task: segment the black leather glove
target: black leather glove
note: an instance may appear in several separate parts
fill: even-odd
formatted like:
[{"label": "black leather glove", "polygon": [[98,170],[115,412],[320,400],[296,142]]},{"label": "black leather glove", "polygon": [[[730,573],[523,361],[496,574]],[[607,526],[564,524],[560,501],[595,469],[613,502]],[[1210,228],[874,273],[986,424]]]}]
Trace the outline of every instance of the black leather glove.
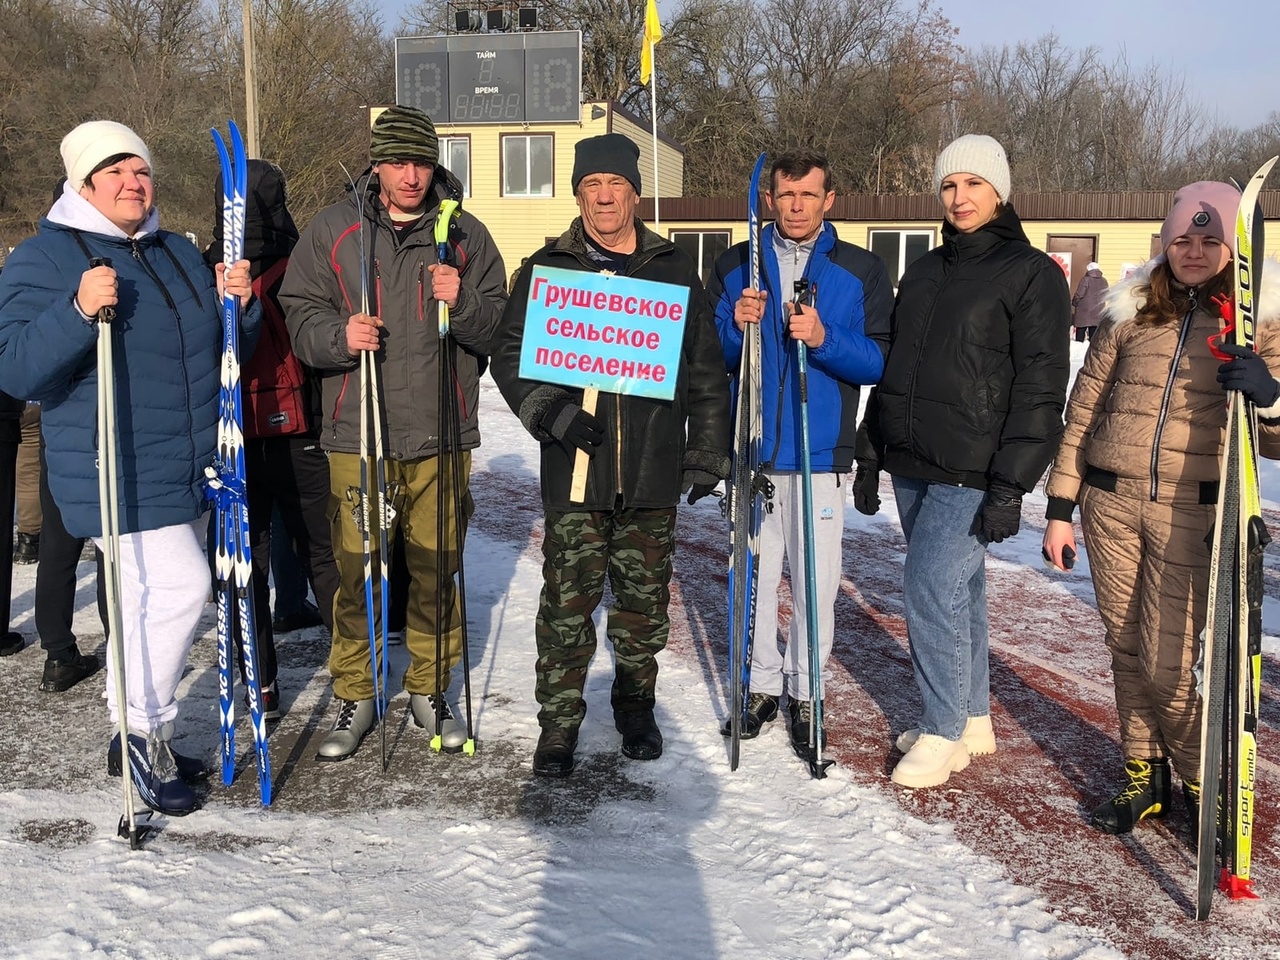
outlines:
[{"label": "black leather glove", "polygon": [[864,515],[873,516],[879,512],[881,501],[879,494],[879,470],[859,464],[855,472],[853,483],[853,501],[856,510]]},{"label": "black leather glove", "polygon": [[546,432],[557,439],[563,446],[571,452],[575,449],[581,449],[590,456],[594,454],[604,439],[604,425],[596,416],[587,413],[577,404],[572,402],[569,398],[561,398],[553,403],[542,417],[541,425]]},{"label": "black leather glove", "polygon": [[1280,385],[1270,372],[1264,359],[1250,348],[1230,343],[1222,343],[1219,349],[1235,358],[1224,363],[1219,367],[1217,378],[1225,390],[1237,390],[1242,392],[1248,400],[1256,406],[1266,408],[1272,406],[1280,396]]},{"label": "black leather glove", "polygon": [[998,543],[1017,534],[1020,526],[1023,493],[1019,489],[1001,481],[993,481],[988,488],[986,496],[978,518],[981,536],[989,543]]},{"label": "black leather glove", "polygon": [[685,469],[682,474],[682,493],[688,493],[687,503],[691,505],[712,493],[720,482],[720,478],[715,475],[699,469]]}]

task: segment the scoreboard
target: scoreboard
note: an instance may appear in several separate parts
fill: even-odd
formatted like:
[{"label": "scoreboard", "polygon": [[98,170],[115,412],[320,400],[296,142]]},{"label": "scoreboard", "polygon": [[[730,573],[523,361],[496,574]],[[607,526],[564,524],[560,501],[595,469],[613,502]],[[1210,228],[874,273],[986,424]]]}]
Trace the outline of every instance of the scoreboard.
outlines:
[{"label": "scoreboard", "polygon": [[454,34],[395,39],[396,102],[424,110],[438,124],[577,122],[580,118],[581,88],[581,33],[577,31]]}]

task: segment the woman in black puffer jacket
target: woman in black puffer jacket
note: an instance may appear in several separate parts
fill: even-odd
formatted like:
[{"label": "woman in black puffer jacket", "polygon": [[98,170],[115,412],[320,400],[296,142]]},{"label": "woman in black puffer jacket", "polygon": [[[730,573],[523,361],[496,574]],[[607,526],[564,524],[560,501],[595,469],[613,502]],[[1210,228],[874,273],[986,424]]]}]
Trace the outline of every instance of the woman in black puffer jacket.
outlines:
[{"label": "woman in black puffer jacket", "polygon": [[890,473],[907,546],[904,574],[904,596],[913,665],[923,704],[918,726],[900,735],[896,744],[906,755],[893,771],[893,781],[908,787],[937,786],[968,765],[970,755],[995,752],[995,739],[990,720],[985,563],[986,545],[1013,536],[1019,529],[1022,496],[1033,488],[1053,457],[1060,437],[1069,369],[1070,303],[1065,277],[1055,262],[1031,246],[1008,199],[1010,175],[1003,147],[990,137],[967,134],[942,150],[935,167],[935,186],[944,208],[943,244],[914,262],[901,279],[885,373],[869,405],[859,446],[854,505],[864,513],[875,513],[879,470]]}]

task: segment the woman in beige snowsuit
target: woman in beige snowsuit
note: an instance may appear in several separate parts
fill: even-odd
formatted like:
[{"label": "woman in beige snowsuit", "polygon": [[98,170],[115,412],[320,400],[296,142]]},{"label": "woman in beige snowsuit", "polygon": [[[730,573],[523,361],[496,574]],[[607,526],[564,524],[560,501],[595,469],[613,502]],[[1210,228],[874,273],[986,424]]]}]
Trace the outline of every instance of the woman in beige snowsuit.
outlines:
[{"label": "woman in beige snowsuit", "polygon": [[1213,525],[1226,416],[1224,390],[1241,389],[1259,410],[1261,454],[1280,456],[1280,419],[1280,388],[1271,371],[1279,371],[1280,263],[1267,270],[1259,300],[1256,352],[1228,345],[1222,348],[1235,357],[1225,363],[1211,352],[1207,339],[1218,332],[1223,322],[1213,298],[1233,295],[1232,243],[1239,192],[1227,183],[1203,181],[1180,188],[1160,232],[1164,253],[1108,292],[1102,320],[1073,388],[1067,411],[1064,438],[1046,484],[1049,501],[1044,547],[1051,564],[1062,569],[1064,547],[1076,548],[1071,516],[1077,502],[1098,606],[1112,660],[1126,782],[1116,796],[1094,809],[1090,822],[1107,833],[1125,833],[1142,819],[1167,815],[1171,798],[1171,763],[1178,773],[1192,820],[1198,815],[1201,710],[1193,671],[1206,612],[1210,551],[1206,539]]}]

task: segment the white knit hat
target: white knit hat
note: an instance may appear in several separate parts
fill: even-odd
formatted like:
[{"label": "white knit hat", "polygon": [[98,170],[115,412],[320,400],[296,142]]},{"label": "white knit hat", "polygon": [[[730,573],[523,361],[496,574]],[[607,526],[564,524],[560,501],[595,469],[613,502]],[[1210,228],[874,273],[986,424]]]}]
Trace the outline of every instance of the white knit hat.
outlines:
[{"label": "white knit hat", "polygon": [[73,190],[79,191],[88,175],[103,161],[120,154],[137,155],[149,166],[153,164],[147,146],[135,132],[122,124],[111,121],[90,121],[78,125],[62,139],[60,150],[68,181]]},{"label": "white knit hat", "polygon": [[935,196],[940,196],[942,181],[953,174],[962,173],[976,174],[991,184],[1002,201],[1009,201],[1011,189],[1010,170],[1004,147],[992,137],[978,134],[968,134],[958,138],[941,151],[935,164],[934,177]]}]

